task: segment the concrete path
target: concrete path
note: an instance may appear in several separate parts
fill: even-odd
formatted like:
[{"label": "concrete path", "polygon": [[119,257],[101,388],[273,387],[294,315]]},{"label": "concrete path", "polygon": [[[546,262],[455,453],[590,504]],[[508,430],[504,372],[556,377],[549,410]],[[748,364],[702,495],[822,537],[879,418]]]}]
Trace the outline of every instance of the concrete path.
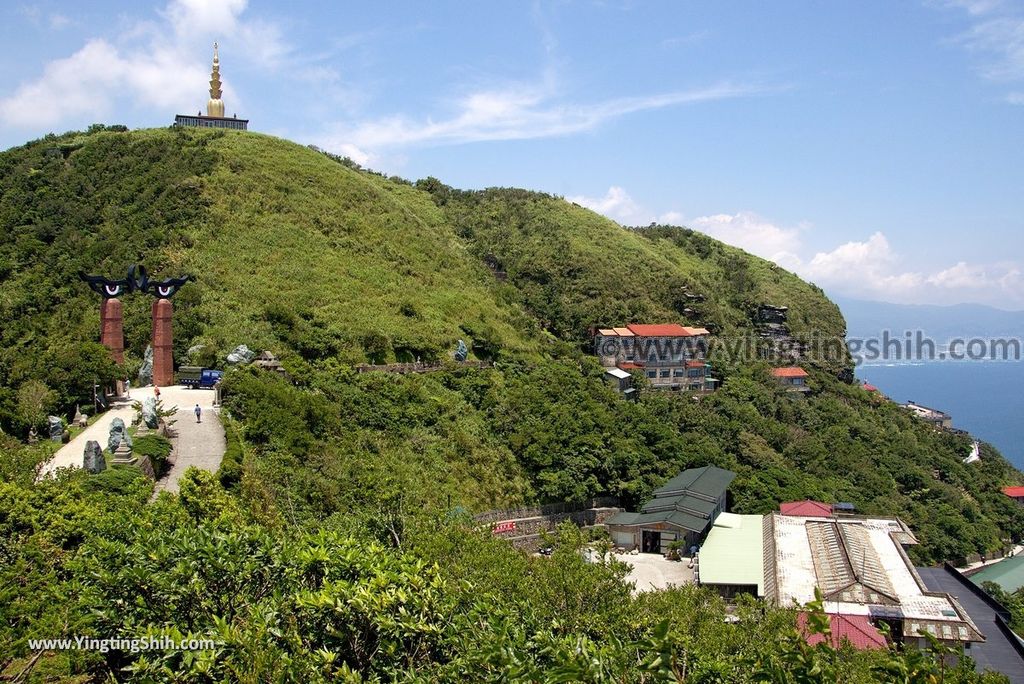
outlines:
[{"label": "concrete path", "polygon": [[635,595],[644,591],[661,590],[671,587],[694,583],[695,579],[694,570],[688,567],[690,561],[688,557],[680,561],[669,561],[660,554],[651,554],[641,553],[636,555],[629,554],[613,555],[615,559],[626,563],[631,566],[631,572],[625,579],[634,583],[634,588],[632,592]]},{"label": "concrete path", "polygon": [[[178,492],[180,478],[188,467],[192,466],[215,473],[219,468],[226,446],[224,430],[219,418],[219,410],[208,407],[203,409],[201,422],[196,421],[193,402],[191,409],[186,410],[179,405],[180,409],[174,419],[175,423],[171,428],[177,435],[170,471],[164,478],[157,482],[156,491]],[[197,394],[203,390],[194,390]]]},{"label": "concrete path", "polygon": [[[213,408],[214,390],[190,389],[180,386],[161,388],[161,398],[164,409],[178,408],[171,431],[176,435],[172,440],[175,444],[170,472],[156,486],[157,491],[178,492],[178,479],[186,468],[192,465],[213,472],[218,469],[225,449],[224,431],[219,419],[219,408]],[[109,410],[68,444],[63,446],[41,470],[41,477],[63,467],[82,467],[84,447],[87,441],[96,439],[105,449],[111,422],[120,416],[129,426],[134,416],[133,403],[155,395],[152,387],[131,389],[131,398],[115,402]],[[196,423],[194,412],[196,403],[202,408],[202,423]]]},{"label": "concrete path", "polygon": [[[41,478],[53,473],[59,468],[81,468],[83,464],[83,454],[86,443],[91,440],[98,441],[102,448],[106,450],[111,424],[115,418],[119,417],[129,426],[135,413],[132,407],[132,399],[114,400],[110,409],[67,444],[62,446],[46,464],[41,468],[39,476]],[[144,390],[136,390],[133,394],[133,400],[141,400],[145,397]]]}]

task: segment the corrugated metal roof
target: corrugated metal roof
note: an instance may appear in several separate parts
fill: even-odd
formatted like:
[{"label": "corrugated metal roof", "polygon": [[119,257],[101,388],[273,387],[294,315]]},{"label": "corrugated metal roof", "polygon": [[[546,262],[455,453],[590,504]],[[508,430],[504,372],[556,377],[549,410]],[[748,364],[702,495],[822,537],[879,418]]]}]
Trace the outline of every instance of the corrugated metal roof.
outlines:
[{"label": "corrugated metal roof", "polygon": [[616,378],[623,379],[630,378],[631,374],[627,371],[616,368],[610,368],[605,371],[606,374],[611,375]]}]

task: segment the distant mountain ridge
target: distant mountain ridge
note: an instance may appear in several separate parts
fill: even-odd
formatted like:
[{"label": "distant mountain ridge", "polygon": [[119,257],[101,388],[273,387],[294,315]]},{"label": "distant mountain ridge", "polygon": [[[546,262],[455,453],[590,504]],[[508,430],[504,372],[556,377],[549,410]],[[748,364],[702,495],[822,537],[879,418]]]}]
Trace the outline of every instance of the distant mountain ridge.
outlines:
[{"label": "distant mountain ridge", "polygon": [[877,336],[883,331],[889,330],[890,334],[901,335],[907,331],[922,331],[933,339],[942,342],[952,339],[1019,337],[1024,336],[1024,311],[1010,311],[979,304],[933,305],[909,305],[834,297],[833,301],[838,304],[847,322],[847,335],[851,338],[864,338]]}]

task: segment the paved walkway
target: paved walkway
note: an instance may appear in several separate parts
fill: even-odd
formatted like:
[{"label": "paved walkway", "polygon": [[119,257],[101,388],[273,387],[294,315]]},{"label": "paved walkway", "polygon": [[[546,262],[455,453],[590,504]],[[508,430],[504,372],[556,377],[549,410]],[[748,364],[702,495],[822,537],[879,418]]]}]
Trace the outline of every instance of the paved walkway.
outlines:
[{"label": "paved walkway", "polygon": [[[113,401],[110,409],[67,444],[62,446],[47,463],[42,466],[39,477],[44,477],[53,473],[59,468],[81,468],[83,464],[83,456],[86,443],[91,440],[98,441],[102,448],[106,450],[110,429],[110,425],[115,418],[119,417],[129,426],[134,415],[132,407],[132,400],[125,399]],[[145,397],[144,390],[136,390],[137,394],[133,394],[133,400],[141,400]]]},{"label": "paved walkway", "polygon": [[1000,630],[995,621],[996,613],[989,605],[965,586],[952,574],[943,567],[937,568],[916,568],[929,590],[947,592],[956,597],[986,638],[986,642],[972,645],[968,654],[976,661],[978,672],[988,669],[1000,672],[1007,676],[1012,684],[1024,684],[1024,660],[1013,647],[1005,633]]},{"label": "paved walkway", "polygon": [[[180,409],[175,417],[175,423],[171,429],[177,434],[176,443],[170,470],[166,476],[156,483],[156,491],[178,492],[180,479],[186,469],[191,466],[211,472],[216,472],[220,465],[226,446],[224,430],[219,418],[219,409],[207,408],[203,410],[201,422],[196,422],[193,403],[191,410]],[[204,391],[195,389],[196,394]]]},{"label": "paved walkway", "polygon": [[[224,431],[219,419],[219,409],[213,407],[214,390],[190,389],[180,386],[161,388],[162,405],[165,409],[178,408],[172,433],[176,433],[172,467],[167,476],[157,483],[157,491],[178,492],[178,479],[187,467],[193,466],[213,472],[218,469],[225,449]],[[105,450],[111,422],[119,416],[130,426],[133,416],[132,402],[143,401],[155,393],[152,387],[131,389],[131,398],[115,402],[109,410],[68,444],[63,446],[41,470],[41,477],[63,467],[82,467],[84,447],[88,440],[97,440]],[[197,424],[193,413],[196,403],[202,408],[203,421]]]}]

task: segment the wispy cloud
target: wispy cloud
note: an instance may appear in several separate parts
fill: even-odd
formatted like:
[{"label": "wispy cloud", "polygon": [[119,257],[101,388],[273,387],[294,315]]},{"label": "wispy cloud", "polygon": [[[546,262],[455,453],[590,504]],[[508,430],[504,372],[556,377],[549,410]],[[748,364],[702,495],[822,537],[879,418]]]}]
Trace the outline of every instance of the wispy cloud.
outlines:
[{"label": "wispy cloud", "polygon": [[591,103],[561,102],[554,94],[548,77],[542,84],[514,84],[502,89],[477,91],[456,99],[453,104],[454,112],[446,118],[417,120],[401,115],[363,122],[335,136],[335,143],[348,143],[368,150],[417,145],[455,144],[501,140],[519,140],[565,136],[592,130],[609,121],[633,113],[702,102],[767,94],[779,90],[762,86],[725,82],[703,88],[633,97],[619,97]]},{"label": "wispy cloud", "polygon": [[[978,69],[983,78],[1001,83],[1016,84],[1024,82],[1024,9],[1021,5],[1001,0],[946,0],[938,4],[942,7],[967,12],[969,27],[954,39],[956,43],[963,46],[978,58]],[[1020,105],[1020,93],[1012,93],[1005,98],[1007,102]]]}]

